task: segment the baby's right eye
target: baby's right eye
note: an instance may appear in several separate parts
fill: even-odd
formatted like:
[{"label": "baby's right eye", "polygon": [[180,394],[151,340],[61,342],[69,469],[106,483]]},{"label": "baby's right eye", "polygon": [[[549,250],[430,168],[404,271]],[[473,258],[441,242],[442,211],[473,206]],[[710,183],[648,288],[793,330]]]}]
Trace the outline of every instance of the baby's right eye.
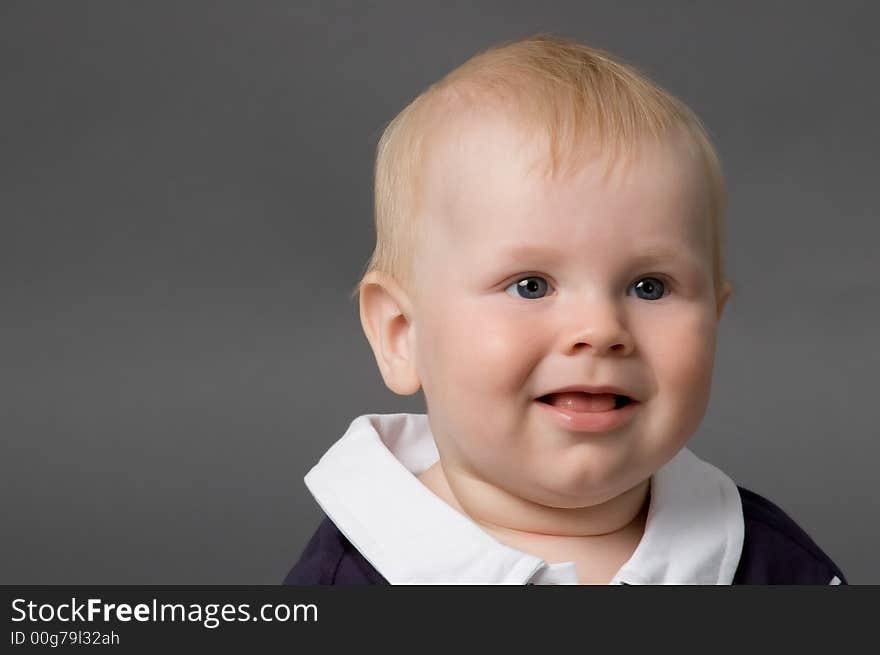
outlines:
[{"label": "baby's right eye", "polygon": [[508,286],[504,291],[513,296],[528,299],[538,299],[547,295],[549,288],[549,284],[544,278],[536,276],[530,276],[521,279]]}]

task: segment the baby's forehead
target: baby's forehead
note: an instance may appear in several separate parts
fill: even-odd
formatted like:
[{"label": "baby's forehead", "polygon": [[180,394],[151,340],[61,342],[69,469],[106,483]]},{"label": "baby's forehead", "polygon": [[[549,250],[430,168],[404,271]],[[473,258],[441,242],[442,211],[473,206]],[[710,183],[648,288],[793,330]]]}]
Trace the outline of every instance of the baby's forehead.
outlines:
[{"label": "baby's forehead", "polygon": [[498,165],[499,160],[522,162],[528,160],[536,164],[548,153],[538,131],[528,127],[514,115],[496,111],[461,110],[457,112],[450,112],[434,123],[426,133],[422,145],[422,168],[428,181],[439,175],[451,175],[458,171],[472,175],[477,172],[488,174]]},{"label": "baby's forehead", "polygon": [[478,214],[498,205],[499,200],[516,201],[512,194],[525,194],[529,187],[537,186],[545,175],[543,170],[547,165],[547,151],[539,136],[504,116],[492,116],[467,114],[448,117],[428,135],[423,144],[421,167],[418,186],[420,220],[435,222],[442,218],[449,220],[464,215]]},{"label": "baby's forehead", "polygon": [[[708,179],[685,132],[662,139],[644,139],[627,146],[612,144],[604,146],[585,138],[573,145],[562,160],[554,161],[551,144],[541,131],[505,115],[468,113],[448,119],[425,140],[419,194],[419,220],[435,223],[442,220],[451,229],[462,230],[486,212],[507,211],[514,214],[531,205],[544,209],[573,192],[586,193],[589,197],[618,195],[625,200],[629,195],[646,194],[683,204],[705,204]],[[457,219],[466,219],[466,225],[457,224]]]},{"label": "baby's forehead", "polygon": [[618,158],[588,157],[553,176],[546,175],[541,142],[518,131],[499,126],[474,125],[453,135],[453,139],[441,143],[441,154],[428,169],[425,197],[417,219],[422,223],[414,250],[413,265],[417,281],[432,280],[439,270],[465,276],[465,271],[483,271],[488,278],[496,269],[582,267],[587,259],[590,267],[624,268],[640,258],[673,252],[704,270],[711,264],[714,229],[709,216],[707,187],[701,168],[691,164],[687,150],[650,145]]}]

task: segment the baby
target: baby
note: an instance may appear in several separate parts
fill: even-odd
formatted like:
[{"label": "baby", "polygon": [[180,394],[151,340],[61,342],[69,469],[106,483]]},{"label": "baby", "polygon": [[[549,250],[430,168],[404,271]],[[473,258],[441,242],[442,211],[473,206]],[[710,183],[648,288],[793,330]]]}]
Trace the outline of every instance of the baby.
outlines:
[{"label": "baby", "polygon": [[722,262],[723,180],[717,154],[699,121],[688,108],[633,69],[602,51],[542,34],[481,52],[420,95],[389,124],[378,145],[375,194],[377,245],[359,288],[361,322],[386,385],[397,394],[424,393],[428,414],[361,415],[304,479],[327,516],[285,581],[291,584],[841,584],[845,576],[801,528],[773,503],[742,487],[684,447],[703,418],[709,399],[718,324],[731,290]]}]

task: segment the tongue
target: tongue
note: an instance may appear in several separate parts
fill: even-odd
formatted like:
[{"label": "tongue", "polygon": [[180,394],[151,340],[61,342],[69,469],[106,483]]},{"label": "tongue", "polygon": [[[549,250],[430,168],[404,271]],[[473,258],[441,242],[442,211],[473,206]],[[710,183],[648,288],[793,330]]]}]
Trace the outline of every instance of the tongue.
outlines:
[{"label": "tongue", "polygon": [[606,393],[600,394],[590,394],[582,392],[567,392],[552,394],[546,397],[547,402],[556,407],[577,412],[601,412],[613,410],[615,406],[615,395]]}]

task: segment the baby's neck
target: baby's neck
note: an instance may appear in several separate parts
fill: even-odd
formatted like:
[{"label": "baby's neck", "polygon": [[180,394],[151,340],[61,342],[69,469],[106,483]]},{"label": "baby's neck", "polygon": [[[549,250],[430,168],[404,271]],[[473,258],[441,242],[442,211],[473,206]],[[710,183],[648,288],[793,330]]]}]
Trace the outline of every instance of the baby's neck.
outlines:
[{"label": "baby's neck", "polygon": [[650,478],[608,501],[591,507],[563,508],[548,507],[520,498],[487,483],[464,475],[448,474],[439,461],[416,477],[435,495],[494,535],[506,535],[510,538],[553,537],[592,539],[607,537],[626,530],[631,531],[634,523],[644,525],[650,500]]},{"label": "baby's neck", "polygon": [[[643,536],[650,502],[650,479],[600,507],[569,509],[544,508],[547,514],[541,514],[532,502],[522,501],[526,512],[516,513],[517,503],[505,498],[506,493],[495,494],[491,489],[483,489],[483,504],[467,503],[474,498],[481,485],[463,485],[456,479],[451,485],[442,465],[438,462],[417,477],[423,484],[442,500],[477,523],[483,530],[505,545],[540,558],[549,563],[574,561],[580,584],[607,584],[619,569],[632,555]],[[503,517],[503,520],[487,520],[488,517]],[[493,506],[492,500],[502,500]]]}]

